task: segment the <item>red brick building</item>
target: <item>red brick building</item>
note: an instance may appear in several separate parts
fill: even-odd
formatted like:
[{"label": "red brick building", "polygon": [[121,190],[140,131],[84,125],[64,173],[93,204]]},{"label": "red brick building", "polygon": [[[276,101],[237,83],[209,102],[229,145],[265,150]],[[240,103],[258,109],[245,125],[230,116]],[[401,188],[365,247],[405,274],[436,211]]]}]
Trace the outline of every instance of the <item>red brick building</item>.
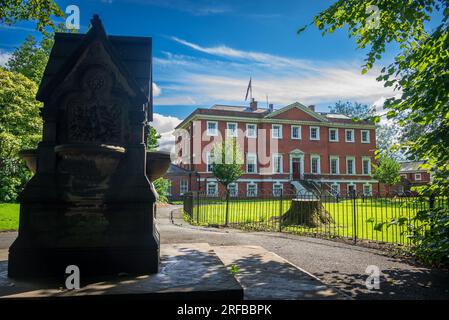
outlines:
[{"label": "red brick building", "polygon": [[404,161],[399,164],[401,164],[400,174],[401,178],[401,182],[392,188],[392,192],[401,194],[405,194],[410,192],[412,187],[424,186],[431,182],[431,174],[425,169],[423,167],[424,161]]},{"label": "red brick building", "polygon": [[345,194],[353,190],[359,193],[370,194],[378,191],[378,182],[371,177],[372,165],[376,146],[375,135],[375,125],[368,121],[355,122],[345,115],[316,112],[314,106],[307,107],[297,102],[276,110],[257,108],[257,102],[252,101],[249,107],[215,105],[209,109],[199,108],[189,115],[175,130],[176,142],[176,166],[185,170],[183,177],[166,176],[172,181],[171,194],[175,196],[187,191],[201,189],[211,195],[216,194],[223,187],[218,184],[211,171],[212,158],[210,152],[215,144],[230,136],[236,139],[241,149],[244,160],[244,173],[236,183],[230,187],[230,192],[253,196],[264,190],[270,190],[274,193],[293,187],[299,192],[309,192],[319,188]]}]

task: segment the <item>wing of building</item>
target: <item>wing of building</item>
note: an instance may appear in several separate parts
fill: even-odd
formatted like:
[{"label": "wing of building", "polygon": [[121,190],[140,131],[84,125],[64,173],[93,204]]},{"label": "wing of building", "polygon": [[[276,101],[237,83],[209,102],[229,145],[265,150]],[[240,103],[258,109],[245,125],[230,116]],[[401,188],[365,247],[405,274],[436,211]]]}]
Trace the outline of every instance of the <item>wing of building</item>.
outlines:
[{"label": "wing of building", "polygon": [[281,190],[292,189],[298,192],[312,192],[318,189],[344,194],[354,191],[365,194],[379,192],[378,182],[371,177],[371,173],[376,145],[375,136],[375,125],[369,121],[354,121],[348,117],[340,114],[317,112],[313,106],[307,106],[296,102],[276,110],[270,105],[269,109],[257,107],[257,102],[252,100],[249,107],[241,106],[215,105],[210,108],[198,108],[185,119],[175,130],[177,159],[175,165],[189,172],[178,176],[171,174],[168,178],[174,182],[170,193],[175,196],[187,191],[200,189],[211,195],[217,194],[222,188],[211,172],[214,159],[211,155],[211,150],[215,144],[230,136],[236,139],[242,152],[244,160],[244,173],[236,183],[230,186],[231,193],[253,196],[264,190],[270,190],[275,193]]}]

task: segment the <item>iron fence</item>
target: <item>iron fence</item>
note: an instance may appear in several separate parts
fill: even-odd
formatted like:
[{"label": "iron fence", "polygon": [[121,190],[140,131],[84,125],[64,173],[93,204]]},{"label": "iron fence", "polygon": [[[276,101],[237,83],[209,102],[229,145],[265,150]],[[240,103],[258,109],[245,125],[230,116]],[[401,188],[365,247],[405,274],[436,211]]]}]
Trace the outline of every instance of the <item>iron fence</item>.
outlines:
[{"label": "iron fence", "polygon": [[194,224],[217,226],[228,226],[248,230],[285,232],[308,236],[349,239],[355,243],[359,240],[406,245],[412,243],[407,232],[407,223],[418,223],[412,219],[419,211],[434,207],[449,207],[448,197],[438,196],[429,197],[417,195],[412,196],[384,195],[366,195],[354,192],[346,194],[332,194],[328,192],[317,195],[313,193],[298,194],[292,190],[258,190],[257,194],[236,193],[229,196],[229,201],[226,201],[226,194],[222,193],[209,195],[203,192],[189,192],[184,197],[184,212]]}]

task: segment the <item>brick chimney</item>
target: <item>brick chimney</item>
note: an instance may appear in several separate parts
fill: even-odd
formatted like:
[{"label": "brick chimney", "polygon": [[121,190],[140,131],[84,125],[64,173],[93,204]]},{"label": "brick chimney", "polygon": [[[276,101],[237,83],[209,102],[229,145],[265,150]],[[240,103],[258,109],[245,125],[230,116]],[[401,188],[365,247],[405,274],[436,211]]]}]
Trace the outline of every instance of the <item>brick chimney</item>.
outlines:
[{"label": "brick chimney", "polygon": [[251,111],[253,111],[257,110],[257,101],[254,100],[254,98],[252,98],[250,103],[250,107]]},{"label": "brick chimney", "polygon": [[315,105],[309,105],[308,107],[310,110],[315,111]]}]

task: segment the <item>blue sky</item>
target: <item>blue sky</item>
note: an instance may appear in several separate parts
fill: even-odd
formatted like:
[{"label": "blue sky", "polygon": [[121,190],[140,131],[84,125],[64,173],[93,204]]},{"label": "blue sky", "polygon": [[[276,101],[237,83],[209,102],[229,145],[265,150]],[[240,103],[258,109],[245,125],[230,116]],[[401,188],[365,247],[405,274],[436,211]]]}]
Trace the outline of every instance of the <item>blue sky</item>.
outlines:
[{"label": "blue sky", "polygon": [[[197,107],[208,107],[216,103],[245,105],[244,97],[249,78],[253,78],[253,95],[262,107],[266,107],[266,96],[278,108],[297,101],[307,104],[315,104],[318,111],[327,111],[327,107],[339,100],[348,100],[374,104],[393,94],[390,89],[385,88],[375,80],[378,68],[363,76],[360,71],[366,51],[355,49],[354,39],[349,39],[343,30],[324,37],[313,26],[299,36],[295,33],[298,28],[312,21],[313,16],[330,5],[334,1],[266,0],[253,1],[171,0],[93,0],[73,1],[56,1],[63,10],[70,4],[79,5],[81,16],[81,32],[85,32],[93,13],[99,13],[108,34],[120,35],[153,36],[153,44],[156,120],[160,129],[168,134],[172,127]],[[0,64],[31,33],[39,38],[39,33],[33,31],[33,24],[26,22],[12,27],[0,26]],[[395,52],[393,47],[383,61],[388,63]]]}]

